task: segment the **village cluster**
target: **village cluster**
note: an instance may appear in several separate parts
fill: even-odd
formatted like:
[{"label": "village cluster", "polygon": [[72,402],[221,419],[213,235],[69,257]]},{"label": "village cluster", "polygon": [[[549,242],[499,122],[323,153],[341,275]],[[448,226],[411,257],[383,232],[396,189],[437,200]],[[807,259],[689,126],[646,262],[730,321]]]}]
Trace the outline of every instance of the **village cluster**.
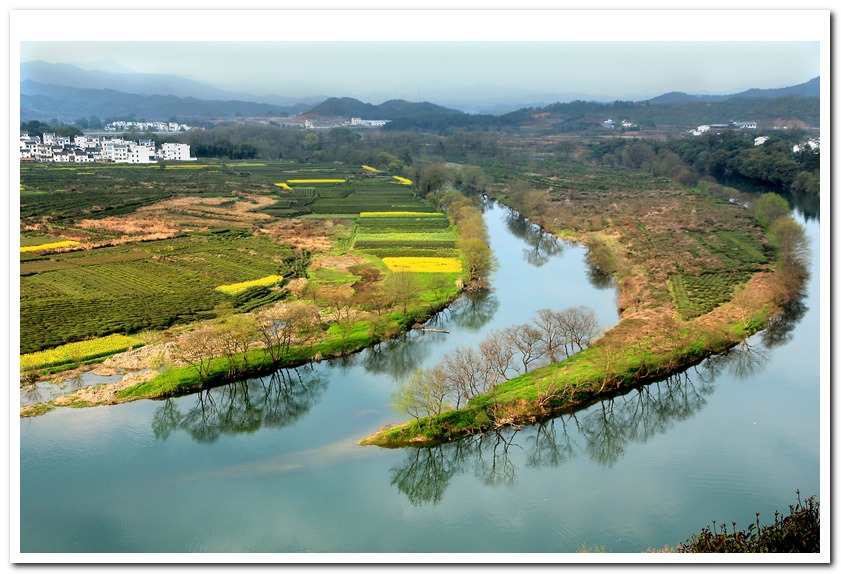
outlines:
[{"label": "village cluster", "polygon": [[190,145],[181,143],[164,143],[158,147],[153,139],[142,139],[135,141],[125,140],[118,136],[81,135],[73,137],[58,136],[54,133],[44,133],[42,137],[21,133],[20,138],[20,160],[62,163],[81,163],[108,162],[138,164],[149,164],[161,161],[193,161],[197,159],[190,156]]}]

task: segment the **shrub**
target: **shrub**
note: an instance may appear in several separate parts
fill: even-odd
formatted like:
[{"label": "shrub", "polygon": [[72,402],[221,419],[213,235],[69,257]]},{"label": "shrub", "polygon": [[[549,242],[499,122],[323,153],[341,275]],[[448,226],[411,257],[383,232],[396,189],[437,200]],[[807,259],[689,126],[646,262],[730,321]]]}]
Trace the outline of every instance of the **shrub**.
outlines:
[{"label": "shrub", "polygon": [[685,553],[721,553],[726,552],[757,553],[797,553],[806,552],[811,553],[820,551],[820,523],[819,504],[814,497],[807,498],[804,504],[800,499],[800,493],[798,489],[797,494],[797,504],[789,505],[790,513],[787,517],[776,511],[773,525],[761,526],[758,512],[754,524],[749,525],[745,530],[737,530],[735,521],[732,532],[728,532],[727,525],[723,524],[718,529],[714,520],[712,527],[706,526],[699,535],[694,535],[683,544],[678,546],[678,551]]}]

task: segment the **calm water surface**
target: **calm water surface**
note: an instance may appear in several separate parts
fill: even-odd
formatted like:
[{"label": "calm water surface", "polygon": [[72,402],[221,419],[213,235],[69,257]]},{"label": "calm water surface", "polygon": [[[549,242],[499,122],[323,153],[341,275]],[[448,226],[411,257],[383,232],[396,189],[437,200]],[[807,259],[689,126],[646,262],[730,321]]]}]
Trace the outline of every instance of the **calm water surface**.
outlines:
[{"label": "calm water surface", "polygon": [[491,207],[486,216],[499,266],[492,294],[462,299],[432,322],[450,334],[413,332],[405,338],[349,357],[233,384],[198,395],[80,410],[64,409],[20,422],[20,551],[27,553],[124,552],[402,552],[569,553],[584,544],[618,552],[636,552],[682,541],[713,520],[749,523],[758,511],[771,522],[774,510],[787,510],[798,488],[806,496],[820,493],[820,370],[817,220],[805,221],[814,246],[813,276],[802,304],[778,329],[756,335],[746,345],[670,379],[540,425],[426,449],[386,449],[356,446],[355,442],[388,423],[404,420],[388,407],[398,379],[417,367],[429,367],[454,346],[478,344],[490,330],[523,322],[541,307],[561,308],[582,304],[594,308],[603,327],[616,324],[615,294],[609,282],[590,273],[581,247],[550,240],[503,209]]}]

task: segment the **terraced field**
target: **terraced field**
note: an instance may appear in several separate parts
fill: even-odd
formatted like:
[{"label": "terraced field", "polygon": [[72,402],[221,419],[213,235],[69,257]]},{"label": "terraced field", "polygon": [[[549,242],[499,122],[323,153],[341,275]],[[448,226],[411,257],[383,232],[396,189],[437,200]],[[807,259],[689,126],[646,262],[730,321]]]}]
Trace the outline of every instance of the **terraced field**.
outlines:
[{"label": "terraced field", "polygon": [[27,353],[90,337],[146,329],[161,329],[173,324],[214,315],[214,308],[220,305],[242,306],[255,297],[266,297],[266,288],[250,290],[252,297],[243,299],[240,292],[237,300],[216,289],[220,286],[261,279],[271,275],[290,276],[293,256],[291,247],[274,243],[265,235],[256,236],[235,230],[221,230],[217,232],[184,236],[173,239],[85,251],[54,254],[27,261],[21,265],[21,352]]}]

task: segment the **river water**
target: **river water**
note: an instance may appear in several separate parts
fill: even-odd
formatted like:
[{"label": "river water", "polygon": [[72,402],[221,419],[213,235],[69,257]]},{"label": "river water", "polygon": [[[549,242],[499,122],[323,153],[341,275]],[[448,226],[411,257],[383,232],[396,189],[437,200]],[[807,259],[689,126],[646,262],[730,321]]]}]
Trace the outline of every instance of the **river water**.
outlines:
[{"label": "river water", "polygon": [[[608,281],[589,272],[582,247],[551,240],[503,208],[490,206],[486,218],[499,265],[492,294],[463,298],[430,323],[450,333],[413,332],[402,339],[350,356],[167,401],[141,401],[110,407],[63,409],[20,422],[20,549],[21,553],[537,553],[530,560],[550,559],[548,553],[575,553],[582,545],[603,547],[608,552],[639,552],[681,542],[713,520],[749,524],[758,512],[769,523],[775,510],[787,511],[798,488],[805,496],[821,494],[821,408],[818,220],[800,217],[814,241],[813,273],[802,302],[776,330],[757,334],[736,352],[704,363],[683,374],[542,425],[486,435],[428,449],[389,449],[356,446],[356,442],[384,425],[405,420],[389,407],[397,380],[417,368],[433,366],[442,354],[460,345],[477,345],[490,330],[526,321],[541,307],[591,306],[605,328],[617,322],[615,292]],[[81,560],[80,555],[60,554],[43,560]]]}]

